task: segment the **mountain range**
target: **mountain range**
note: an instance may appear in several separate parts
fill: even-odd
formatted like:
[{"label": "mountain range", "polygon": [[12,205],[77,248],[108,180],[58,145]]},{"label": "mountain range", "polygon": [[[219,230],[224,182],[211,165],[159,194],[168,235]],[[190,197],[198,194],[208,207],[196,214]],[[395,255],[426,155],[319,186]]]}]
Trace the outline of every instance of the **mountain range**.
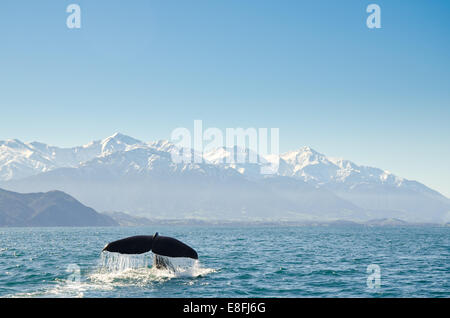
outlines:
[{"label": "mountain range", "polygon": [[[224,160],[240,152],[248,157],[250,152],[246,149],[215,148],[203,154],[204,161],[200,163],[174,163],[171,156],[176,147],[169,141],[146,142],[118,133],[103,140],[94,141],[86,145],[72,148],[60,148],[37,142],[26,143],[18,140],[0,141],[0,188],[19,192],[42,192],[57,190],[66,192],[99,211],[124,211],[136,216],[156,218],[177,218],[229,220],[335,220],[340,219],[360,221],[384,218],[397,218],[414,222],[447,222],[450,218],[450,200],[436,191],[418,182],[402,178],[382,169],[362,166],[347,160],[330,158],[308,147],[280,154],[278,174],[270,175],[261,175],[261,163],[237,163]],[[261,162],[274,158],[261,158]]]}]

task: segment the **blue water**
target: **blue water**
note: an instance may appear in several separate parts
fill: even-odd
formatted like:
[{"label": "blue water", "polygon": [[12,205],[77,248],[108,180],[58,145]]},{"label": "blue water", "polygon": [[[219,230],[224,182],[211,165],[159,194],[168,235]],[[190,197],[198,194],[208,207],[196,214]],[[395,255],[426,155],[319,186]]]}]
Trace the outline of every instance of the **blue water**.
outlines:
[{"label": "blue water", "polygon": [[[241,227],[234,228],[215,227],[175,227],[116,228],[0,228],[0,296],[5,297],[450,297],[450,227],[396,227],[392,228],[374,227]],[[173,260],[177,272],[151,268],[152,255],[126,256],[100,252],[106,243],[123,237],[140,234],[152,234],[157,231],[162,235],[175,237],[195,248],[200,257],[198,262],[181,259]],[[380,269],[380,285],[368,285],[367,267],[372,264],[378,265]]]}]

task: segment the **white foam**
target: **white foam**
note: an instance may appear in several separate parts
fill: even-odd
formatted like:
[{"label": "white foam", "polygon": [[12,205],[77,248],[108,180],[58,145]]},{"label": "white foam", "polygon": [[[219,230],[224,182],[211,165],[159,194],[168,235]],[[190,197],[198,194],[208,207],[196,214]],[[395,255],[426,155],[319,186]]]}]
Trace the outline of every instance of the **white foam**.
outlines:
[{"label": "white foam", "polygon": [[[57,279],[56,284],[46,289],[33,292],[10,295],[9,297],[84,297],[86,292],[93,290],[102,291],[113,291],[116,287],[132,286],[148,288],[155,284],[178,278],[194,278],[203,276],[215,272],[215,269],[203,268],[198,260],[194,260],[182,258],[169,258],[174,269],[160,269],[148,266],[152,263],[153,254],[131,255],[123,255],[115,253],[102,253],[102,254],[95,269],[79,282],[70,282],[63,279]],[[188,281],[183,284],[193,285],[193,281]]]},{"label": "white foam", "polygon": [[112,284],[121,286],[130,284],[145,285],[155,282],[160,282],[175,278],[193,278],[206,275],[213,272],[213,269],[203,268],[198,260],[194,260],[182,258],[171,258],[170,261],[173,265],[173,269],[168,268],[164,269],[149,266],[151,259],[151,255],[123,255],[115,253],[106,253],[109,255],[102,255],[100,263],[100,268],[89,276],[89,279],[94,282],[99,282]]}]

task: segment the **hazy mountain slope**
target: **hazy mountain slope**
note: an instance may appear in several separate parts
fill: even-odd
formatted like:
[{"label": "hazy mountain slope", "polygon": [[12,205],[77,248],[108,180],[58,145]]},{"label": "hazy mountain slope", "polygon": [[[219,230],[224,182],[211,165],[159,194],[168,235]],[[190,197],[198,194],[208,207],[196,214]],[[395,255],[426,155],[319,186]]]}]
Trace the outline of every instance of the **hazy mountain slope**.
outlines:
[{"label": "hazy mountain slope", "polygon": [[199,173],[198,171],[180,170],[178,174],[134,174],[114,174],[97,169],[94,174],[82,168],[74,169],[65,168],[10,184],[11,187],[26,188],[28,192],[38,188],[44,190],[57,188],[72,194],[98,210],[121,210],[151,217],[168,218],[187,217],[223,219],[308,219],[320,217],[329,218],[346,216],[349,211],[358,214],[357,219],[364,219],[363,210],[325,190],[317,189],[303,182],[292,179],[287,183],[278,184],[273,180],[256,181],[250,180],[238,174],[223,175]]},{"label": "hazy mountain slope", "polygon": [[308,147],[304,147],[299,150],[286,153],[280,156],[280,174],[302,180],[321,188],[329,190],[338,196],[366,210],[371,217],[395,217],[418,222],[435,221],[442,221],[450,218],[450,200],[436,191],[431,189],[416,181],[407,180],[382,169],[357,165],[350,161],[341,159],[329,158]]},{"label": "hazy mountain slope", "polygon": [[83,205],[71,196],[59,191],[55,191],[44,193],[38,193],[24,194],[7,191],[0,189],[0,226],[106,226],[117,225],[117,223],[109,217],[98,213],[94,210]]}]

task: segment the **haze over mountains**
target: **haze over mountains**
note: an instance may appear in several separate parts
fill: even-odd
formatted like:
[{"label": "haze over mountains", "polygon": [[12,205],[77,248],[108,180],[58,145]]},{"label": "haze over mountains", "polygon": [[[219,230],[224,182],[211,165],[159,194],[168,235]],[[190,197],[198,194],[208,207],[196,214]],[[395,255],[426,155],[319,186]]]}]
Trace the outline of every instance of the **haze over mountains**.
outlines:
[{"label": "haze over mountains", "polygon": [[176,147],[168,141],[148,143],[120,134],[75,148],[59,148],[36,142],[26,143],[16,140],[0,141],[0,188],[21,192],[42,192],[60,189],[99,211],[125,211],[132,214],[156,218],[188,218],[230,220],[327,220],[340,219],[361,221],[379,218],[396,218],[416,222],[448,222],[450,218],[450,199],[418,182],[404,179],[382,169],[360,166],[350,161],[330,158],[307,147],[280,155],[280,165],[277,175],[260,175],[260,164],[250,163],[225,163],[225,159],[231,155],[231,149],[219,148],[204,153],[204,163],[173,163],[171,153]]}]

